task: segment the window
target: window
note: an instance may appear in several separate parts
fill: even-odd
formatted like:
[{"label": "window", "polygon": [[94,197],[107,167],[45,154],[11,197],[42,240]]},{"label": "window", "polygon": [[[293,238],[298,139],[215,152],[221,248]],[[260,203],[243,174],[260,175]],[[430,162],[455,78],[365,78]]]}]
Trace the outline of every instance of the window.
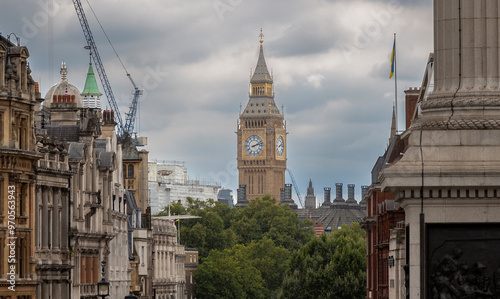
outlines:
[{"label": "window", "polygon": [[124,178],[128,177],[126,175],[127,171],[127,167],[124,163],[122,168],[123,170],[123,178]]},{"label": "window", "polygon": [[144,246],[142,246],[141,249],[141,258],[142,266],[144,266],[144,258],[145,260],[144,255]]},{"label": "window", "polygon": [[52,243],[52,211],[50,208],[48,211],[48,227],[46,228],[48,231],[48,247],[50,250]]},{"label": "window", "polygon": [[134,178],[134,166],[132,165],[128,165],[128,178]]},{"label": "window", "polygon": [[92,256],[82,256],[80,259],[80,283],[83,284],[97,283],[99,279],[98,274],[99,276],[99,264],[98,257]]}]

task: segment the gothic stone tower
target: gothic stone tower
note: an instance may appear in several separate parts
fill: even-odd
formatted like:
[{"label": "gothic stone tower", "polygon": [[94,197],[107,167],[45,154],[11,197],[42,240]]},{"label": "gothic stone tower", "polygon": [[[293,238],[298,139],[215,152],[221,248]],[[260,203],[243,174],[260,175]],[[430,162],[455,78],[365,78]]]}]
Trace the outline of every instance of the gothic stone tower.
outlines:
[{"label": "gothic stone tower", "polygon": [[[499,266],[500,226],[500,79],[500,1],[453,0],[449,1],[434,1],[434,89],[429,98],[420,103],[421,113],[402,138],[408,138],[408,146],[399,161],[384,168],[380,176],[381,189],[393,192],[396,199],[405,210],[407,274],[405,284],[410,298],[466,298],[471,289],[487,298],[500,298]],[[469,278],[465,284],[456,281],[452,276],[460,272],[461,277]],[[454,285],[444,287],[447,281]]]},{"label": "gothic stone tower", "polygon": [[274,99],[273,80],[268,71],[264,57],[261,32],[259,59],[250,82],[250,93],[248,102],[246,107],[240,114],[237,132],[237,165],[239,173],[239,185],[246,185],[246,195],[249,200],[269,194],[279,202],[280,198],[280,189],[284,188],[286,164],[286,126],[283,115],[277,107]]}]

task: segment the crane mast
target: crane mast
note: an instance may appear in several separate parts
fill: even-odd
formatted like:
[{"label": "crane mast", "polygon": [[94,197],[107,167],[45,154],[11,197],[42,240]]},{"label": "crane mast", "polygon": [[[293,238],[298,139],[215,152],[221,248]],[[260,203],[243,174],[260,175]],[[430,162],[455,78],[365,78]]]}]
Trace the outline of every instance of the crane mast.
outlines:
[{"label": "crane mast", "polygon": [[290,177],[292,181],[292,183],[296,192],[299,202],[302,207],[304,207],[304,204],[303,204],[301,195],[296,182],[292,172],[289,168],[286,169],[289,174]]},{"label": "crane mast", "polygon": [[[87,44],[90,49],[91,55],[98,73],[106,96],[111,107],[114,111],[115,121],[118,125],[118,135],[122,136],[125,130],[119,110],[118,106],[113,93],[98,51],[91,31],[86,17],[82,6],[80,0],[72,0],[84,34]],[[135,98],[139,95],[135,95],[133,100],[137,101]],[[136,87],[136,94],[137,94],[138,89]],[[133,113],[135,116],[135,111]],[[133,124],[131,126],[133,129]],[[137,107],[137,104],[134,105]]]},{"label": "crane mast", "polygon": [[129,78],[131,82],[134,87],[134,96],[130,107],[129,108],[129,113],[126,114],[125,131],[131,133],[133,133],[134,129],[134,125],[135,121],[138,102],[138,100],[140,96],[143,92],[136,85],[132,78],[131,78],[130,74],[126,73]]}]

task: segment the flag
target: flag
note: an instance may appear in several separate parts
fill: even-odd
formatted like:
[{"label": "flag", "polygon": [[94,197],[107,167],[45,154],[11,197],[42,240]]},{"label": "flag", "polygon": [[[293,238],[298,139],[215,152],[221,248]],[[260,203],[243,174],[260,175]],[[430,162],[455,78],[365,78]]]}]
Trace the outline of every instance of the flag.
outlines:
[{"label": "flag", "polygon": [[391,66],[390,77],[388,78],[392,78],[394,74],[395,70],[395,57],[396,53],[395,44],[395,38],[394,36],[394,41],[393,46],[391,58]]}]

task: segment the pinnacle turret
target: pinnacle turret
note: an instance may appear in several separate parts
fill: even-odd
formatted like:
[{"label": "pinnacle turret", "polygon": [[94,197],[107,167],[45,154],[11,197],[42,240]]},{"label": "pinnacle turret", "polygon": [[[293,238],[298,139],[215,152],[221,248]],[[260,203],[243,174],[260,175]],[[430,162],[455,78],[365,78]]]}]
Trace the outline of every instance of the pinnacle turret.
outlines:
[{"label": "pinnacle turret", "polygon": [[86,80],[83,92],[81,94],[83,98],[82,103],[83,108],[88,108],[101,109],[100,96],[103,94],[99,90],[95,77],[91,62],[90,61]]}]

